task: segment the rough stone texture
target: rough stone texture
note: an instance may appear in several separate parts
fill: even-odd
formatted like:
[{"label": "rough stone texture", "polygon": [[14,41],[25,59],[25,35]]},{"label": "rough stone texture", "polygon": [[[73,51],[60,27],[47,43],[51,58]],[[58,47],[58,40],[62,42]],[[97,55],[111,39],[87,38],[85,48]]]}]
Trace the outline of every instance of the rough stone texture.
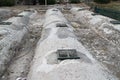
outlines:
[{"label": "rough stone texture", "polygon": [[[74,16],[74,18],[78,20],[80,24],[80,26],[75,29],[77,29],[76,34],[79,40],[80,41],[82,42],[85,47],[86,45],[86,47],[93,55],[97,60],[101,62],[105,65],[106,65],[109,70],[120,79],[120,67],[119,69],[120,64],[119,59],[120,61],[120,50],[119,46],[120,44],[119,40],[120,34],[120,28],[119,30],[120,25],[118,24],[115,25],[115,24],[110,23],[110,21],[116,21],[112,19],[101,15],[92,15],[96,13],[94,13],[90,11],[85,9],[86,10],[79,10],[81,11],[77,10],[80,8],[74,8],[70,10],[72,11],[71,12]],[[87,26],[87,29],[82,28],[82,26],[84,27],[83,25]]]},{"label": "rough stone texture", "polygon": [[[5,21],[8,22],[12,22],[12,24],[10,25],[0,25],[0,33],[1,37],[0,42],[0,76],[2,75],[7,67],[7,65],[8,65],[10,61],[14,56],[20,48],[20,44],[22,44],[25,42],[21,40],[24,40],[25,34],[27,34],[28,30],[27,32],[27,25],[29,21],[29,19],[32,15],[32,13],[31,12],[26,12],[20,13],[25,16],[23,17],[13,17]],[[30,13],[31,13],[31,15],[29,15]],[[30,16],[27,16],[28,15]]]},{"label": "rough stone texture", "polygon": [[[61,12],[59,10],[49,9],[46,14],[45,22],[44,25],[43,30],[47,29],[51,30],[49,32],[49,36],[46,37],[46,40],[43,36],[41,37],[42,41],[41,40],[38,42],[35,54],[28,77],[28,80],[65,80],[101,80],[119,80],[114,76],[107,70],[105,66],[104,66],[93,58],[93,57],[83,45],[78,41],[76,36],[74,34],[74,29],[65,18]],[[59,49],[76,49],[76,50],[81,58],[82,59],[76,60],[67,60],[59,61],[57,60],[56,51]],[[68,28],[64,28],[64,29],[63,31],[62,27],[56,27],[56,23],[57,25],[59,23],[64,23],[68,25]],[[60,32],[64,32],[64,31],[68,33],[64,33],[64,35]],[[62,37],[62,38],[60,37],[61,35]],[[44,40],[42,39],[43,37],[44,39]],[[46,33],[41,33],[44,34]],[[75,37],[70,37],[73,36]],[[62,31],[59,31],[60,30]]]},{"label": "rough stone texture", "polygon": [[0,21],[5,20],[3,19],[8,18],[14,14],[15,13],[11,10],[7,9],[0,9]]}]

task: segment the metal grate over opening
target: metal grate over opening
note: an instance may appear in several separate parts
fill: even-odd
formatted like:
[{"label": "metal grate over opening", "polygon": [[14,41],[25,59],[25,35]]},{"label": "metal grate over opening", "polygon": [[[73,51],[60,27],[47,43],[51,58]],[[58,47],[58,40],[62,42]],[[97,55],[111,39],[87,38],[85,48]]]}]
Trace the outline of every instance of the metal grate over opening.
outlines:
[{"label": "metal grate over opening", "polygon": [[31,10],[27,9],[29,10],[25,10],[23,11],[30,12],[34,13],[36,11],[32,10]]},{"label": "metal grate over opening", "polygon": [[11,22],[0,22],[0,25],[11,25],[13,23]]},{"label": "metal grate over opening", "polygon": [[98,13],[94,13],[90,14],[93,16],[100,15]]},{"label": "metal grate over opening", "polygon": [[120,21],[114,20],[115,21],[110,21],[110,23],[115,24],[120,24]]},{"label": "metal grate over opening", "polygon": [[24,15],[15,15],[15,17],[24,17]]},{"label": "metal grate over opening", "polygon": [[80,9],[79,9],[76,11],[81,11],[86,9],[82,8]]},{"label": "metal grate over opening", "polygon": [[79,59],[81,58],[77,55],[77,51],[74,49],[61,49],[57,50],[57,59],[60,60],[73,59]]},{"label": "metal grate over opening", "polygon": [[52,11],[59,11],[57,9],[53,9]]},{"label": "metal grate over opening", "polygon": [[63,23],[60,23],[56,24],[56,27],[69,27],[65,24]]}]

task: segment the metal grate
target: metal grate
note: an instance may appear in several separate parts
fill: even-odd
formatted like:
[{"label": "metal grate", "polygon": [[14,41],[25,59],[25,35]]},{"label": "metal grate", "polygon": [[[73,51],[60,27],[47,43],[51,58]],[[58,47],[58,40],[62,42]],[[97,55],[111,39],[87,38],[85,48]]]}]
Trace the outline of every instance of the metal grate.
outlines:
[{"label": "metal grate", "polygon": [[56,27],[69,27],[65,24],[63,23],[60,23],[56,24]]},{"label": "metal grate", "polygon": [[77,55],[77,51],[74,49],[59,49],[61,50],[57,50],[57,54],[58,60],[62,60],[71,59],[79,59],[81,58]]},{"label": "metal grate", "polygon": [[59,11],[57,9],[53,9],[52,11]]},{"label": "metal grate", "polygon": [[22,15],[15,15],[15,17],[25,17]]},{"label": "metal grate", "polygon": [[36,11],[32,10],[31,10],[27,9],[29,10],[25,10],[23,11],[30,12],[34,13]]},{"label": "metal grate", "polygon": [[0,22],[0,25],[11,25],[13,23],[11,22]]},{"label": "metal grate", "polygon": [[115,21],[110,21],[110,23],[115,24],[120,24],[120,21],[114,20]]},{"label": "metal grate", "polygon": [[90,14],[93,16],[100,15],[98,13],[94,13]]},{"label": "metal grate", "polygon": [[86,10],[83,8],[81,9],[76,10],[78,11]]}]

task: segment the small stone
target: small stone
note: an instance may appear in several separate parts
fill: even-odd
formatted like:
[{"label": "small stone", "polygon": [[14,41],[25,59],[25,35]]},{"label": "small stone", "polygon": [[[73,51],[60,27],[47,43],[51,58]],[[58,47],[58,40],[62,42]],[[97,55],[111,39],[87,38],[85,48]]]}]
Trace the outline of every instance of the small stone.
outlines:
[{"label": "small stone", "polygon": [[20,77],[15,80],[22,80],[22,78]]},{"label": "small stone", "polygon": [[15,80],[28,80],[25,78],[20,77]]},{"label": "small stone", "polygon": [[30,42],[34,42],[35,39],[30,39]]}]

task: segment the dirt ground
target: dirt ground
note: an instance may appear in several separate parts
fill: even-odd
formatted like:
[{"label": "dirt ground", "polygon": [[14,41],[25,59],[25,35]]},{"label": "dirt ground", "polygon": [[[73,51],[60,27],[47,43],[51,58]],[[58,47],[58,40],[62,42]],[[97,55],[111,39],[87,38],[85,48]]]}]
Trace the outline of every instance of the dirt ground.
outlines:
[{"label": "dirt ground", "polygon": [[[86,48],[93,56],[96,59],[103,64],[111,71],[113,75],[116,75],[120,80],[120,66],[119,68],[120,64],[120,51],[116,45],[119,45],[117,44],[113,44],[107,39],[105,38],[108,38],[104,35],[100,35],[99,32],[96,31],[91,28],[87,26],[89,25],[83,24],[73,17],[75,16],[73,15],[72,14],[68,12],[69,13],[64,13],[66,17],[71,23],[75,29],[75,34],[80,42],[82,42],[82,43]],[[118,34],[119,36],[119,33]]]},{"label": "dirt ground", "polygon": [[[26,38],[25,44],[20,46],[22,47],[20,49],[18,52],[19,55],[16,55],[12,60],[8,68],[7,69],[6,73],[2,76],[2,80],[19,80],[19,78],[24,78],[24,80],[25,80],[29,71],[30,65],[31,62],[34,55],[34,51],[36,47],[36,45],[41,36],[42,26],[43,25],[45,12],[47,8],[54,7],[52,6],[47,7],[43,6],[16,6],[14,7],[4,7],[7,9],[11,9],[17,13],[18,13],[24,10],[25,9],[29,8],[33,8],[37,10],[38,12],[38,14],[34,19],[30,20],[30,22],[28,26],[29,33]],[[74,18],[74,15],[69,12],[71,11],[66,10],[64,11],[62,11],[65,16],[71,23],[75,29],[75,34],[80,42],[82,42],[82,43],[94,57],[96,59],[100,62],[104,64],[110,71],[120,79],[120,51],[119,49],[104,38],[100,35],[86,25],[85,24],[81,24],[78,20]],[[75,4],[71,6],[86,6],[83,4],[79,4],[75,5]]]}]

